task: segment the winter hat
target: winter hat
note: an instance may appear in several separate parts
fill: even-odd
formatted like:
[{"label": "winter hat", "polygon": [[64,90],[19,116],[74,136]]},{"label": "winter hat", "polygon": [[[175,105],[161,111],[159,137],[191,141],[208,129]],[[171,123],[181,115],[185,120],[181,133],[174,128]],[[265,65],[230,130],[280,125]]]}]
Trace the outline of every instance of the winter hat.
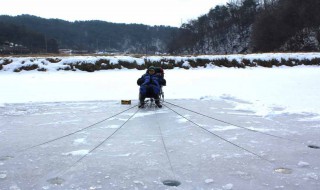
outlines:
[{"label": "winter hat", "polygon": [[155,67],[151,66],[148,68],[148,71],[152,70],[155,71]]}]

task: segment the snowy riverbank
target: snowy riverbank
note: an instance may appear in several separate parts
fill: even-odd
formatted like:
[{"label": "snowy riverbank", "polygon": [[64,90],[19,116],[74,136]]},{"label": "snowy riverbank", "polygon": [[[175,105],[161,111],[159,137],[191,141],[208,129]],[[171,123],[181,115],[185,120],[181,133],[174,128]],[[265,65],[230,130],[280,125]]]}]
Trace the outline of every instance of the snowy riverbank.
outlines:
[{"label": "snowy riverbank", "polygon": [[[165,77],[167,80],[167,85],[164,89],[166,99],[208,99],[227,98],[240,99],[252,103],[252,105],[248,105],[246,109],[254,110],[261,115],[273,114],[273,108],[279,107],[278,111],[289,112],[310,112],[320,114],[320,103],[317,101],[320,96],[320,67],[314,66],[296,66],[298,67],[258,68],[239,69],[237,68],[227,68],[195,69],[189,70],[181,69],[165,70]],[[145,71],[121,69],[123,70],[115,70],[101,71],[92,73],[84,72],[41,72],[31,71],[18,73],[4,72],[0,74],[0,86],[1,92],[0,103],[54,102],[69,101],[121,100],[122,99],[137,99],[138,95],[138,87],[135,82]]]},{"label": "snowy riverbank", "polygon": [[0,72],[20,72],[25,70],[46,71],[57,71],[61,70],[74,71],[85,71],[92,72],[100,70],[121,69],[144,69],[151,65],[164,67],[164,69],[185,68],[183,69],[198,68],[225,67],[245,68],[249,67],[272,67],[287,66],[310,65],[320,66],[320,53],[265,53],[263,54],[255,54],[215,55],[183,56],[144,56],[140,57],[126,56],[76,56],[54,57],[4,57],[0,58]]}]

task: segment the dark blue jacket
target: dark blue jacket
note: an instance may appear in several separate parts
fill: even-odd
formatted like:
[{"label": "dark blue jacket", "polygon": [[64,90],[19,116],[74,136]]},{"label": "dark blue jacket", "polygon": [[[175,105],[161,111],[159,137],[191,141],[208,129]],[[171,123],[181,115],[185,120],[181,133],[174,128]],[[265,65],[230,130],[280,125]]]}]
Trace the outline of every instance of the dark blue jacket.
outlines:
[{"label": "dark blue jacket", "polygon": [[159,74],[155,74],[151,75],[147,73],[140,78],[139,78],[137,82],[140,87],[140,93],[141,93],[145,95],[147,93],[147,89],[152,89],[154,94],[159,94],[161,87],[161,86],[163,83],[164,78],[163,80],[162,78]]}]

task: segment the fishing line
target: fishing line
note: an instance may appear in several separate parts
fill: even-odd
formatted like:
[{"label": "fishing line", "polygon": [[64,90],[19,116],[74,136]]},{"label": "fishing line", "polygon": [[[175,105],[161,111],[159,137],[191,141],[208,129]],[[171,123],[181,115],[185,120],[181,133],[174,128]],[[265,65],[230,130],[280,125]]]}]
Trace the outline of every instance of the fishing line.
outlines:
[{"label": "fishing line", "polygon": [[163,105],[178,115],[182,117],[190,122],[196,126],[209,133],[213,135],[230,144],[243,150],[252,154],[269,163],[274,164],[271,161],[259,155],[258,154],[251,151],[236,144],[216,134],[203,127],[189,119],[184,116],[171,108],[166,105]]},{"label": "fishing line", "polygon": [[174,171],[173,168],[172,163],[170,157],[168,153],[167,147],[164,140],[162,131],[158,121],[157,119],[156,123],[157,121],[158,128],[160,132],[162,142],[167,158],[169,162],[170,166],[173,176],[173,177],[176,181],[176,176]]},{"label": "fishing line", "polygon": [[119,115],[132,109],[138,106],[139,105],[134,105],[136,106],[133,106],[125,110],[118,113],[107,118],[93,124],[89,126],[76,131],[68,134],[66,135],[61,136],[45,142],[29,147],[18,151],[16,152],[23,152],[40,146],[56,141],[61,139],[72,135],[85,130],[90,128],[107,120]]},{"label": "fishing line", "polygon": [[[120,130],[131,118],[138,113],[140,109],[138,109],[135,113],[130,116],[125,122],[110,135],[106,138],[100,143],[97,145],[87,153],[84,155],[70,166],[67,169],[60,172],[61,174],[57,176],[63,176],[67,171],[68,171],[75,166],[91,153],[102,145]],[[57,178],[59,177],[55,177]]]},{"label": "fishing line", "polygon": [[218,119],[201,113],[191,110],[175,104],[165,101],[165,102],[169,104],[185,110],[192,112],[197,114],[214,120],[230,125],[247,130],[253,132],[259,133],[270,136],[276,138],[289,141],[301,144],[305,144],[302,142],[286,138],[271,134],[263,132],[257,130],[251,129],[234,124]]}]

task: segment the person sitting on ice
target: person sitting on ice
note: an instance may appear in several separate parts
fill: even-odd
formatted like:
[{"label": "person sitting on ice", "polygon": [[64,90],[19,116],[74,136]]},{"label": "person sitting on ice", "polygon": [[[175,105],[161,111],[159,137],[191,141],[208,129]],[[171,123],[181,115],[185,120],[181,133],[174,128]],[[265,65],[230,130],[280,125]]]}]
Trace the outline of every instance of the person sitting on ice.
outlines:
[{"label": "person sitting on ice", "polygon": [[156,73],[156,68],[152,66],[150,66],[147,71],[142,77],[138,79],[137,83],[140,87],[139,99],[140,103],[139,107],[142,108],[144,107],[145,102],[144,102],[146,97],[150,97],[155,99],[155,103],[157,106],[157,107],[161,108],[162,106],[160,103],[160,99],[159,95],[161,88],[161,86],[165,85],[166,82],[164,78],[158,73]]}]

